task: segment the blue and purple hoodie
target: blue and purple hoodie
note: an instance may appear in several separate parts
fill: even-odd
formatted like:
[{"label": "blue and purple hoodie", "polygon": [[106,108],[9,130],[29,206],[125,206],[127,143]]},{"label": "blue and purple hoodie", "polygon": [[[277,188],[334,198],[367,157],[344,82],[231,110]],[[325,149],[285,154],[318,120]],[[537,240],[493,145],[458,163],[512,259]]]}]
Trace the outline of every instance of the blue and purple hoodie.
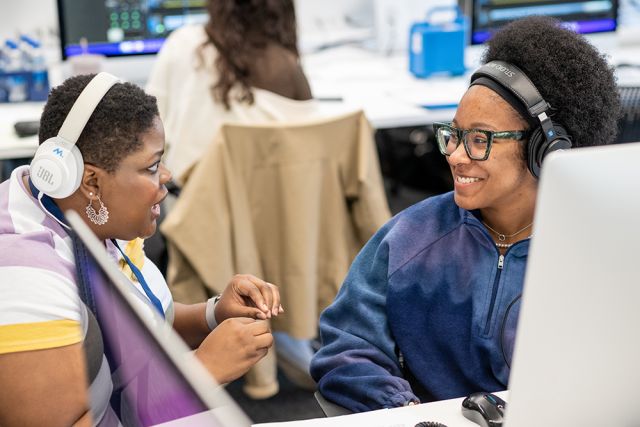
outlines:
[{"label": "blue and purple hoodie", "polygon": [[395,216],[373,236],[356,258],[334,302],[323,313],[320,320],[320,331],[323,345],[312,361],[311,372],[323,397],[356,412],[406,405],[410,401],[427,401],[454,398],[478,391],[506,390],[529,245],[529,239],[518,242],[501,255],[480,219],[480,214],[459,208],[454,201],[453,192],[424,200]]}]

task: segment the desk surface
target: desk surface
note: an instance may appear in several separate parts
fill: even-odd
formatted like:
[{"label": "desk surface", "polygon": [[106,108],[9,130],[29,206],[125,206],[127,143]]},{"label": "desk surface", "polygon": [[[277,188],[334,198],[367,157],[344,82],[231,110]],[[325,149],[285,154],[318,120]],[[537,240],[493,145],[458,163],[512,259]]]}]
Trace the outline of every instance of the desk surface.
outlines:
[{"label": "desk surface", "polygon": [[14,122],[21,121],[39,120],[44,104],[39,102],[31,103],[5,104],[0,104],[0,160],[16,158],[31,157],[35,151],[38,145],[38,140],[37,136],[21,138],[15,133]]},{"label": "desk surface", "polygon": [[[351,46],[343,46],[315,53],[302,58],[303,66],[308,77],[314,96],[318,98],[339,98],[354,108],[362,108],[370,121],[375,128],[385,128],[431,124],[435,121],[447,121],[453,118],[457,104],[467,88],[471,73],[478,67],[484,46],[469,46],[465,51],[465,62],[467,69],[465,75],[456,77],[436,76],[425,79],[418,79],[409,72],[407,56],[402,54],[385,55]],[[602,35],[590,39],[607,57],[611,64],[633,64],[635,67],[627,67],[616,70],[619,85],[640,85],[640,46],[636,44],[624,44],[614,35]]]},{"label": "desk surface", "polygon": [[[471,71],[477,67],[482,50],[479,46],[469,47],[465,52],[465,61],[469,70],[464,76],[452,77],[442,76],[419,80],[409,73],[406,55],[393,54],[388,56],[351,46],[346,46],[329,49],[305,56],[301,59],[314,96],[319,99],[339,100],[347,109],[363,109],[373,127],[377,129],[425,125],[438,121],[452,120],[458,102],[466,90]],[[25,103],[21,104],[0,104],[0,159],[31,157],[37,146],[36,138],[18,138],[13,129],[14,121],[39,119],[42,103]],[[608,48],[605,43],[601,48],[603,52],[609,52],[609,59],[612,64],[628,63],[637,64],[640,57],[640,46],[617,45],[610,41]],[[622,85],[640,85],[640,69],[636,67],[628,67],[617,70],[618,82]],[[62,73],[57,69],[51,71],[52,79]]]},{"label": "desk surface", "polygon": [[419,79],[412,76],[408,70],[407,56],[401,55],[384,56],[377,53],[349,46],[330,49],[303,57],[303,65],[315,97],[321,99],[330,98],[338,98],[354,108],[362,108],[370,121],[375,128],[388,128],[406,126],[422,125],[451,119],[455,111],[455,107],[467,88],[468,76],[464,76],[452,78],[447,76]]},{"label": "desk surface", "polygon": [[[449,427],[472,427],[477,425],[464,417],[461,413],[461,404],[464,398],[453,399],[400,408],[386,409],[362,413],[329,418],[321,418],[308,420],[273,423],[254,424],[254,427],[335,427],[339,426],[360,427],[414,427],[418,422],[425,421],[439,422]],[[508,392],[504,391],[496,394],[506,400]]]}]

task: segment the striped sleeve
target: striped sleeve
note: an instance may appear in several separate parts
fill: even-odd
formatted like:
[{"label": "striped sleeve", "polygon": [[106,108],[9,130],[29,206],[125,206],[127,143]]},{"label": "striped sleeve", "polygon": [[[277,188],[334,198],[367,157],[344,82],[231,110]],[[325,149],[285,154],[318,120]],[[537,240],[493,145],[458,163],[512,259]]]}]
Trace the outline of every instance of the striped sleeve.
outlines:
[{"label": "striped sleeve", "polygon": [[83,323],[83,312],[75,283],[57,273],[43,269],[22,266],[18,267],[2,266],[0,270],[0,332],[0,354],[54,348],[81,342],[84,336]]}]

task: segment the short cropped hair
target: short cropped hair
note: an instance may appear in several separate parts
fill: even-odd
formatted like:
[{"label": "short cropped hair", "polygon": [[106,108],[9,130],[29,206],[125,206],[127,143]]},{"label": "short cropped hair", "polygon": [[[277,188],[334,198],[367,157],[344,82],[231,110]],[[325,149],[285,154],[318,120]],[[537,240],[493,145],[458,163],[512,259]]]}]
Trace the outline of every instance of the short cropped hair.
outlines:
[{"label": "short cropped hair", "polygon": [[[117,83],[107,93],[100,102],[80,135],[77,144],[85,162],[102,168],[111,173],[115,172],[123,158],[142,148],[141,135],[152,128],[155,118],[159,116],[155,97],[147,94],[139,87],[130,83]],[[56,136],[72,106],[82,91],[95,75],[82,75],[69,78],[51,91],[40,120],[39,139],[41,143],[52,137]]]},{"label": "short cropped hair", "polygon": [[571,136],[574,147],[601,145],[614,142],[617,132],[617,122],[620,115],[620,102],[612,66],[608,65],[604,57],[583,36],[563,27],[557,20],[547,17],[536,16],[515,21],[505,26],[492,37],[482,58],[484,63],[496,60],[502,60],[515,65],[524,71],[551,107],[551,117],[554,122],[564,126]]}]

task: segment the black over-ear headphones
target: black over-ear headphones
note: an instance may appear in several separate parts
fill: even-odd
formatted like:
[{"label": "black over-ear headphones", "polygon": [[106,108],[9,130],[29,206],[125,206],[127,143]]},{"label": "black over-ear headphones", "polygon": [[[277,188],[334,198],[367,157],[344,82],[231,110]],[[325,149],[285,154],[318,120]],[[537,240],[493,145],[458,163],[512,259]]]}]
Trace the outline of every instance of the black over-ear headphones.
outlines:
[{"label": "black over-ear headphones", "polygon": [[571,137],[565,129],[560,124],[554,124],[549,116],[550,105],[544,100],[535,86],[522,70],[510,63],[496,60],[489,62],[474,72],[471,78],[471,85],[476,79],[487,78],[498,84],[516,97],[525,107],[530,117],[526,117],[527,121],[536,123],[528,142],[526,151],[528,168],[534,177],[539,178],[542,160],[551,152],[562,149],[568,149],[572,148]]}]

